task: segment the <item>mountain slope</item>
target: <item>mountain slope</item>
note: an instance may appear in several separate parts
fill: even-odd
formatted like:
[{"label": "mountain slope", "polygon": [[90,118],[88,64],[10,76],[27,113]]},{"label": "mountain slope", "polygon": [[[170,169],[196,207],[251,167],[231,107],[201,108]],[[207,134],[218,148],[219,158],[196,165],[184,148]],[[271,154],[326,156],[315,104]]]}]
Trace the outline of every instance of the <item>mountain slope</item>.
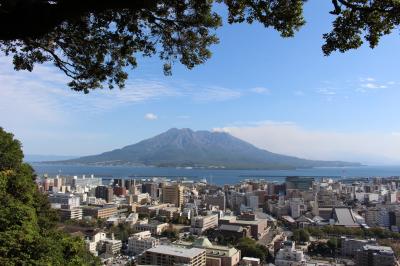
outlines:
[{"label": "mountain slope", "polygon": [[301,159],[296,157],[281,155],[260,149],[244,141],[234,137],[226,133],[203,131],[193,131],[189,129],[176,129],[174,128],[152,138],[144,140],[138,143],[97,155],[83,157],[70,160],[60,161],[57,163],[80,164],[113,165],[143,165],[165,167],[183,167],[187,166],[196,167],[212,167],[260,169],[279,169],[304,168],[326,166],[349,166],[360,165],[357,163],[352,163],[336,161],[318,161]]}]

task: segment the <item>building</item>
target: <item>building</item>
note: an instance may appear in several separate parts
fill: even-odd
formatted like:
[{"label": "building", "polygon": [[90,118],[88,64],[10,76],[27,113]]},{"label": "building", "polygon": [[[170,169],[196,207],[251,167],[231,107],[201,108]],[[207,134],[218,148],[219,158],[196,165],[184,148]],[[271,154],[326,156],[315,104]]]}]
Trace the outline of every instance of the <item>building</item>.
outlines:
[{"label": "building", "polygon": [[226,201],[229,208],[237,213],[240,209],[241,205],[245,204],[246,202],[246,198],[244,193],[240,193],[235,191],[229,191],[227,195]]},{"label": "building", "polygon": [[175,185],[169,185],[162,188],[162,200],[164,203],[168,203],[175,204],[176,207],[181,207],[183,203],[183,186],[174,184]]},{"label": "building", "polygon": [[220,191],[216,194],[206,194],[204,200],[207,206],[213,205],[211,206],[218,206],[220,210],[225,211],[226,207],[226,202],[225,193],[224,193]]},{"label": "building", "polygon": [[181,241],[174,242],[174,246],[175,245],[188,248],[197,248],[206,250],[206,265],[215,266],[235,266],[239,264],[240,260],[240,250],[233,247],[223,246],[219,245],[215,245],[210,242],[207,237],[198,237],[193,243],[189,242]]},{"label": "building", "polygon": [[259,258],[247,257],[243,257],[240,263],[241,266],[260,266],[261,264],[261,262]]},{"label": "building", "polygon": [[286,182],[285,180],[286,187],[286,191],[296,189],[302,191],[308,191],[311,187],[312,189],[313,182],[316,180],[312,177],[304,177],[292,176],[288,176],[290,177],[286,177]]},{"label": "building", "polygon": [[357,219],[358,215],[354,213],[352,209],[347,207],[341,207],[337,208],[333,208],[332,211],[330,221],[331,224],[336,226],[353,227],[360,227],[360,224]]},{"label": "building", "polygon": [[97,186],[95,189],[95,194],[96,198],[100,198],[106,200],[108,203],[112,201],[113,197],[113,188],[105,186]]},{"label": "building", "polygon": [[116,186],[118,187],[114,187],[113,190],[114,195],[121,197],[123,196],[124,197],[127,195],[127,191],[125,187],[120,187]]},{"label": "building", "polygon": [[306,265],[306,260],[303,251],[295,249],[295,242],[293,241],[285,241],[283,244],[283,248],[280,249],[276,255],[275,260],[275,265],[278,266],[299,266]]},{"label": "building", "polygon": [[374,239],[366,239],[368,240],[360,239],[350,239],[345,237],[341,237],[341,255],[344,256],[348,256],[352,257],[355,256],[357,250],[361,249],[363,246],[368,245],[376,245],[376,240]]},{"label": "building", "polygon": [[365,214],[365,221],[368,226],[375,227],[382,227],[389,228],[390,226],[390,221],[389,212],[387,208],[383,207],[374,207],[372,208],[368,208]]},{"label": "building", "polygon": [[140,204],[143,204],[151,201],[151,198],[149,194],[147,193],[138,193],[133,195],[132,196],[132,201]]},{"label": "building", "polygon": [[250,193],[246,195],[246,206],[252,210],[253,211],[257,210],[259,206],[259,197]]},{"label": "building", "polygon": [[92,175],[90,177],[86,177],[84,174],[81,178],[79,178],[76,176],[75,175],[72,179],[72,183],[70,185],[76,188],[79,187],[94,187],[101,186],[102,184],[102,178],[97,178]]},{"label": "building", "polygon": [[118,212],[117,206],[113,205],[106,205],[104,206],[84,206],[83,209],[83,216],[90,216],[90,217],[98,219],[98,218],[103,219],[104,219],[108,218],[117,214]]},{"label": "building", "polygon": [[76,208],[80,207],[80,197],[78,196],[76,196],[70,193],[56,193],[54,194],[50,194],[48,197],[49,202],[54,206],[57,205],[61,208],[65,209],[72,208]]},{"label": "building", "polygon": [[212,215],[202,216],[197,216],[192,218],[191,221],[191,225],[190,232],[194,233],[195,234],[201,234],[205,231],[210,228],[214,228],[218,226],[218,214],[210,214]]},{"label": "building", "polygon": [[136,224],[135,223],[134,228],[135,230],[141,232],[146,231],[150,231],[152,235],[159,235],[169,227],[169,224],[167,223],[155,223],[157,222],[151,223],[144,222],[140,222]]},{"label": "building", "polygon": [[86,249],[90,252],[96,256],[98,255],[97,248],[97,247],[101,240],[107,239],[106,238],[106,234],[103,232],[95,230],[89,230],[85,232],[85,241]]},{"label": "building", "polygon": [[392,266],[396,265],[396,260],[392,248],[390,247],[374,245],[364,245],[361,249],[357,251],[355,257],[356,265],[369,266]]},{"label": "building", "polygon": [[259,239],[263,237],[269,230],[268,224],[268,220],[265,218],[259,217],[255,214],[253,213],[244,213],[238,216],[224,216],[219,219],[219,224],[222,225],[224,224],[235,225],[246,227],[250,227],[251,232],[251,236],[255,239]]},{"label": "building", "polygon": [[238,239],[246,237],[251,237],[251,230],[250,226],[244,226],[225,224],[223,224],[219,226],[217,232],[225,238],[228,239],[234,237],[232,238]]},{"label": "building", "polygon": [[289,200],[290,213],[292,218],[298,218],[302,215],[307,211],[307,208],[305,204],[304,205],[304,200],[301,198],[293,198]]},{"label": "building", "polygon": [[159,246],[149,249],[142,254],[139,258],[139,264],[148,265],[154,265],[173,266],[177,265],[200,266],[206,266],[206,252],[204,249],[194,248],[187,248],[170,245],[159,245]]},{"label": "building", "polygon": [[[153,217],[159,215],[161,215],[160,212],[163,209],[175,208],[170,210],[177,210],[177,208],[173,206],[175,206],[176,205],[168,204],[159,204],[157,205],[145,205],[137,206],[136,208],[136,212],[140,214],[144,214],[150,216],[148,217]],[[148,196],[147,192],[146,195]]]},{"label": "building", "polygon": [[158,246],[160,243],[159,239],[152,237],[150,231],[144,231],[142,232],[136,233],[129,237],[128,242],[128,253],[131,255],[137,255],[151,248]]},{"label": "building", "polygon": [[143,193],[147,193],[154,199],[158,198],[158,184],[153,182],[149,183],[146,183],[142,184],[142,191]]},{"label": "building", "polygon": [[122,242],[121,240],[117,240],[112,238],[113,239],[106,239],[100,240],[100,241],[97,248],[98,248],[99,253],[102,254],[104,253],[108,255],[115,255],[120,253],[121,251],[122,246]]},{"label": "building", "polygon": [[81,208],[72,208],[70,209],[61,209],[57,210],[59,211],[61,221],[63,222],[67,220],[81,220],[83,216],[83,212]]}]

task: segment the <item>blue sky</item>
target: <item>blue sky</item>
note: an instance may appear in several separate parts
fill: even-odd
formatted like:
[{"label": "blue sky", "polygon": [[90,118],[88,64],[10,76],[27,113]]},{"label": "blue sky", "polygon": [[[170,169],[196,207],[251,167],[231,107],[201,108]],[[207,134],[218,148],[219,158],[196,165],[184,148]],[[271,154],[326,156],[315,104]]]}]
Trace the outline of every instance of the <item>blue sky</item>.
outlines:
[{"label": "blue sky", "polygon": [[256,24],[226,25],[216,31],[221,43],[212,47],[213,57],[205,64],[189,70],[178,63],[174,65],[172,77],[165,77],[162,72],[162,63],[156,58],[139,60],[139,67],[131,73],[125,90],[99,91],[86,95],[70,91],[65,84],[66,80],[58,70],[50,66],[39,66],[31,73],[13,71],[9,59],[1,57],[0,82],[0,125],[12,132],[23,142],[25,152],[32,154],[84,155],[96,153],[127,145],[157,134],[172,127],[227,131],[258,146],[272,151],[317,159],[336,159],[357,160],[369,163],[400,163],[400,78],[398,74],[400,65],[399,40],[398,31],[381,39],[380,45],[372,50],[366,45],[357,50],[324,57],[321,50],[323,42],[322,35],[331,29],[330,1],[309,1],[305,6],[306,25],[292,39],[282,39],[278,33]]}]

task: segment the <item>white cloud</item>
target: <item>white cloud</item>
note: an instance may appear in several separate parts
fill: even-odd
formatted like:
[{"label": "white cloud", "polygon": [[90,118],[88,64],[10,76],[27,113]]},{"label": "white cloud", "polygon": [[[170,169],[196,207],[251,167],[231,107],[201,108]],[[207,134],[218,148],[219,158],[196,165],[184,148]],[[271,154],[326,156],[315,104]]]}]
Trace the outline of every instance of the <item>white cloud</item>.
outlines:
[{"label": "white cloud", "polygon": [[379,82],[374,78],[369,77],[367,78],[359,78],[360,82],[358,85],[359,87],[355,90],[361,92],[366,92],[369,90],[385,89],[389,87],[387,86],[391,86],[397,84],[393,81],[391,81],[384,83]]},{"label": "white cloud", "polygon": [[270,94],[270,90],[268,88],[262,87],[253,87],[255,88],[251,88],[250,91],[251,91],[258,94],[266,94],[266,95]]},{"label": "white cloud", "polygon": [[366,163],[372,163],[387,164],[400,162],[400,134],[396,133],[357,132],[349,133],[345,133],[330,131],[309,130],[293,123],[266,122],[256,125],[232,126],[214,129],[215,130],[227,132],[237,137],[247,141],[259,147],[274,152],[306,158],[326,160],[337,160],[360,161]]},{"label": "white cloud", "polygon": [[157,120],[158,118],[158,116],[153,113],[149,113],[145,114],[144,118],[147,120]]},{"label": "white cloud", "polygon": [[364,88],[373,89],[380,89],[387,88],[387,86],[386,85],[382,85],[375,83],[365,83],[360,85]]}]

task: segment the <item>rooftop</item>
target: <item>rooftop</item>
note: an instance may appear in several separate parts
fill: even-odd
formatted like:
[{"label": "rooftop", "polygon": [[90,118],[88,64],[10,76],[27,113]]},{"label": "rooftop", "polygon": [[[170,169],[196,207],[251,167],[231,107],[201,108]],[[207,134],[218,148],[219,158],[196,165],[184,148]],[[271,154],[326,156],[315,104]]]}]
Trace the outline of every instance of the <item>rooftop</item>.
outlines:
[{"label": "rooftop", "polygon": [[160,245],[158,246],[147,250],[147,252],[157,253],[164,254],[172,256],[184,257],[191,258],[195,257],[206,251],[204,249],[194,248],[185,248],[176,246],[168,245]]},{"label": "rooftop", "polygon": [[336,218],[336,225],[351,226],[359,226],[359,224],[355,222],[354,216],[352,210],[349,208],[334,208],[334,214]]},{"label": "rooftop", "polygon": [[179,240],[173,243],[174,245],[186,247],[195,247],[203,249],[207,250],[206,251],[207,255],[212,256],[227,256],[231,257],[232,256],[238,252],[236,248],[227,246],[217,245],[213,244],[209,241],[207,237],[200,237],[194,242],[193,243]]},{"label": "rooftop", "polygon": [[363,248],[363,250],[370,250],[379,252],[392,253],[393,255],[393,251],[392,248],[387,246],[371,245],[364,245]]},{"label": "rooftop", "polygon": [[243,231],[243,227],[239,225],[238,225],[223,224],[219,226],[220,231],[221,230],[228,231],[241,232]]}]

